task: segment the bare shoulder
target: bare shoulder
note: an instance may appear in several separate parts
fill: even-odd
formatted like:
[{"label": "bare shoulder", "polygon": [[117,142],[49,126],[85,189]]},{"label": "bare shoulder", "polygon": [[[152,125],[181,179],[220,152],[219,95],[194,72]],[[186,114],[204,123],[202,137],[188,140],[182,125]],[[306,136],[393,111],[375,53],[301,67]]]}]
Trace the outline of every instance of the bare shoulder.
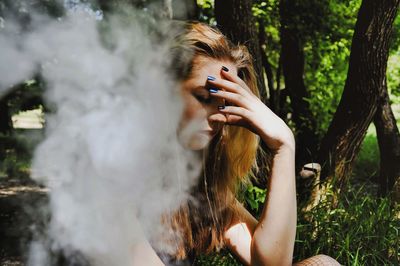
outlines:
[{"label": "bare shoulder", "polygon": [[227,247],[246,265],[250,265],[251,258],[250,255],[250,248],[252,236],[258,223],[257,219],[249,212],[246,209],[237,199],[235,199],[230,209],[232,213],[232,219],[229,225],[226,229],[224,233],[224,237]]}]

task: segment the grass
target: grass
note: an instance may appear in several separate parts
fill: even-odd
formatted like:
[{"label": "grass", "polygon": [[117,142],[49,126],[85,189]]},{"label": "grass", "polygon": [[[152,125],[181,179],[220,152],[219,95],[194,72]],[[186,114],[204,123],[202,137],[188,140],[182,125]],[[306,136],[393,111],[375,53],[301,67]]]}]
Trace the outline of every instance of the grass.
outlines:
[{"label": "grass", "polygon": [[215,252],[211,254],[207,255],[203,255],[196,258],[194,265],[197,266],[227,266],[239,266],[243,265],[226,249],[224,249],[219,252]]},{"label": "grass", "polygon": [[379,149],[376,136],[375,126],[371,124],[355,161],[351,181],[346,190],[338,196],[337,206],[333,208],[329,197],[306,213],[299,210],[295,257],[296,261],[321,253],[335,257],[342,265],[400,265],[400,206],[392,201],[389,197],[377,198],[377,180],[379,173]]},{"label": "grass", "polygon": [[19,177],[26,178],[30,176],[28,174],[30,166],[28,161],[30,156],[27,154],[29,153],[27,149],[25,149],[26,146],[20,142],[17,138],[11,138],[8,136],[0,135],[0,177]]},{"label": "grass", "polygon": [[[312,209],[306,212],[302,211],[301,204],[298,210],[298,222],[295,246],[294,260],[299,261],[318,254],[326,254],[336,259],[343,265],[400,265],[400,206],[391,201],[389,197],[380,198],[376,196],[377,187],[375,183],[379,169],[379,153],[375,128],[373,123],[369,128],[354,165],[352,178],[347,190],[338,196],[337,206],[333,207],[329,197],[319,203]],[[202,256],[195,265],[242,265],[226,249],[218,254],[212,254],[208,256]],[[260,204],[259,211],[264,207]],[[328,191],[328,194],[333,194],[333,191]]]},{"label": "grass", "polygon": [[[299,205],[298,216],[298,222],[294,258],[296,262],[317,254],[326,254],[332,256],[344,265],[400,265],[400,206],[394,203],[388,198],[380,198],[376,196],[376,186],[374,182],[379,166],[379,153],[374,129],[372,124],[363,143],[354,167],[352,183],[348,185],[348,190],[338,196],[337,206],[333,207],[329,197],[319,203],[312,209],[304,213]],[[38,142],[29,143],[23,133],[10,138],[6,136],[0,136],[0,144],[2,144],[4,160],[0,163],[0,175],[19,177],[23,178],[29,175],[29,159],[31,155],[31,148]],[[226,249],[216,253],[201,256],[196,259],[195,265],[223,265],[230,266],[243,265]],[[262,206],[261,201],[258,207],[260,212]],[[42,135],[36,134],[37,140]]]},{"label": "grass", "polygon": [[348,265],[400,265],[400,240],[399,236],[400,222],[398,215],[400,212],[400,206],[393,203],[389,197],[382,198],[378,198],[372,193],[368,183],[360,185],[350,185],[347,191],[339,195],[337,206],[332,207],[331,201],[329,197],[307,212],[300,212],[297,231],[295,258],[299,260],[321,253],[329,255],[337,259],[341,264]]},{"label": "grass", "polygon": [[[371,191],[370,182],[359,185],[349,185],[349,189],[339,196],[337,206],[333,207],[329,197],[307,212],[303,212],[299,206],[297,233],[295,245],[294,260],[299,261],[318,254],[326,254],[336,259],[343,265],[400,265],[400,221],[399,217],[400,205],[392,203],[389,197],[378,198]],[[220,253],[216,253],[202,257],[196,261],[196,265],[242,265],[228,251],[224,250]]]},{"label": "grass", "polygon": [[375,127],[372,123],[369,128],[366,136],[362,144],[354,164],[353,169],[352,179],[363,181],[363,180],[374,181],[378,181],[379,169],[379,164],[380,158],[378,145],[376,135]]}]

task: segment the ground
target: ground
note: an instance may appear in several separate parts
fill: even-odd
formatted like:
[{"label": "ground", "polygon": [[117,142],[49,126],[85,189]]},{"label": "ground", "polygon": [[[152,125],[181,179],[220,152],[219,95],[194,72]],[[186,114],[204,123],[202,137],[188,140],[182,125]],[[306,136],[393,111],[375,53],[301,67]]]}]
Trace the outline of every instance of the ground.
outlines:
[{"label": "ground", "polygon": [[11,178],[2,176],[0,179],[0,259],[0,265],[7,266],[22,265],[27,255],[28,245],[32,235],[31,228],[32,220],[34,216],[33,211],[41,201],[46,200],[46,190],[30,181],[17,178]]}]

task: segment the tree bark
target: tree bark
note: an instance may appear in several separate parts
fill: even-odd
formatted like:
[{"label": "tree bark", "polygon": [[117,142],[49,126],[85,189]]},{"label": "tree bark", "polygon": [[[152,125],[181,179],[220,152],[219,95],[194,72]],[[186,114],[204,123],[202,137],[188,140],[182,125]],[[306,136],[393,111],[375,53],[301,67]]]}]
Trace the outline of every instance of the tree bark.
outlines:
[{"label": "tree bark", "polygon": [[309,103],[304,99],[310,97],[306,87],[304,79],[304,71],[305,59],[303,43],[300,36],[300,33],[297,27],[298,22],[294,15],[296,11],[292,0],[280,0],[281,30],[281,54],[283,74],[286,88],[290,98],[292,110],[292,119],[296,128],[295,132],[296,140],[296,172],[298,172],[305,163],[315,162],[317,153],[317,144],[320,142],[316,133],[316,121],[310,109]]},{"label": "tree bark", "polygon": [[265,71],[267,79],[267,87],[269,94],[269,102],[271,110],[275,112],[278,116],[279,109],[279,105],[276,103],[280,101],[278,100],[280,99],[275,96],[277,95],[274,84],[274,79],[272,67],[267,56],[267,54],[263,46],[267,45],[266,44],[266,40],[264,24],[262,19],[259,19],[258,22],[259,27],[258,32],[258,39],[259,43],[260,51],[262,66]]},{"label": "tree bark", "polygon": [[321,143],[318,160],[323,167],[321,178],[332,180],[335,176],[340,189],[350,175],[353,162],[358,152],[369,125],[374,117],[378,103],[378,99],[384,89],[390,37],[394,20],[396,16],[400,0],[387,0],[383,1],[369,0],[363,0],[359,11],[352,42],[347,79],[340,103],[326,134]]},{"label": "tree bark", "polygon": [[215,0],[215,15],[217,22],[217,27],[234,43],[238,44],[238,43],[246,45],[250,52],[253,58],[254,67],[257,75],[257,82],[261,100],[268,105],[268,99],[266,91],[264,77],[262,69],[261,54],[255,22],[252,11],[252,0],[233,0],[229,1],[219,0]]},{"label": "tree bark", "polygon": [[374,117],[374,122],[376,129],[380,153],[380,174],[379,178],[380,188],[380,195],[385,195],[392,190],[396,180],[400,180],[400,135],[393,112],[391,108],[390,101],[387,89],[386,82],[378,100],[377,110]]},{"label": "tree bark", "polygon": [[0,99],[0,133],[6,135],[10,133],[12,129],[12,124],[11,117],[8,105],[8,98],[4,98]]}]

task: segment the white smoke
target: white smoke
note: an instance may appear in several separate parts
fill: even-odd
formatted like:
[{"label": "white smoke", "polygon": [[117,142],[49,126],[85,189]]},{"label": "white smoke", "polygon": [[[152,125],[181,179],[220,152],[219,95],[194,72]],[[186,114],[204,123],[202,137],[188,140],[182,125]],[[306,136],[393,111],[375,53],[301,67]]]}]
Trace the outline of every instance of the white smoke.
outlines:
[{"label": "white smoke", "polygon": [[[163,212],[175,210],[187,198],[189,189],[195,184],[201,165],[195,154],[183,148],[177,138],[177,129],[182,110],[182,105],[177,85],[164,69],[169,63],[168,53],[169,41],[154,40],[153,28],[137,14],[128,20],[114,17],[108,25],[108,33],[99,33],[101,28],[98,20],[84,12],[75,11],[69,13],[59,21],[42,16],[34,16],[31,31],[14,34],[18,27],[10,23],[0,32],[0,62],[9,62],[0,66],[0,87],[5,88],[29,78],[39,66],[47,87],[44,100],[56,110],[46,118],[46,137],[36,150],[33,165],[33,178],[49,187],[51,217],[47,238],[32,243],[30,265],[51,265],[46,243],[54,250],[62,250],[66,254],[79,251],[94,265],[133,265],[132,249],[146,238],[160,251],[173,251],[159,237],[161,233],[167,231],[159,221]],[[161,25],[164,32],[169,28]]]}]

